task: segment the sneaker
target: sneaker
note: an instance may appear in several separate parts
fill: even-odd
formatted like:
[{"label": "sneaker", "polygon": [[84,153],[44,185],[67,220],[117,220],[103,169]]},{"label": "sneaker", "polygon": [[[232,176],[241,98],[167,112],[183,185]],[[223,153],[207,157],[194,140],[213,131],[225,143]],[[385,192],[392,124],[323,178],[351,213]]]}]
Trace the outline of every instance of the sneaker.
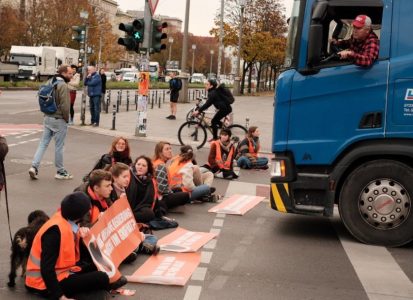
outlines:
[{"label": "sneaker", "polygon": [[216,188],[214,187],[210,187],[210,194],[213,194],[216,190]]},{"label": "sneaker", "polygon": [[91,126],[95,127],[99,127],[99,124],[95,123]]},{"label": "sneaker", "polygon": [[68,180],[73,179],[73,175],[68,173],[65,169],[64,171],[60,171],[55,175],[55,179],[64,180]]},{"label": "sneaker", "polygon": [[172,114],[170,119],[173,120],[177,119],[175,118],[177,117],[173,115]]},{"label": "sneaker", "polygon": [[128,283],[128,282],[125,276],[121,276],[118,280],[110,284],[109,285],[109,289],[111,290],[115,290],[123,286]]},{"label": "sneaker", "polygon": [[122,262],[123,263],[129,264],[133,262],[137,259],[138,255],[134,252],[133,252],[125,258]]},{"label": "sneaker", "polygon": [[214,177],[217,178],[224,178],[224,177],[222,172],[218,172],[214,174]]},{"label": "sneaker", "polygon": [[29,170],[29,174],[31,179],[36,180],[34,179],[38,179],[38,170],[37,168],[32,166]]},{"label": "sneaker", "polygon": [[70,126],[74,125],[73,121],[69,121],[68,124],[68,126]]},{"label": "sneaker", "polygon": [[165,118],[167,119],[172,119],[173,115],[170,115]]}]

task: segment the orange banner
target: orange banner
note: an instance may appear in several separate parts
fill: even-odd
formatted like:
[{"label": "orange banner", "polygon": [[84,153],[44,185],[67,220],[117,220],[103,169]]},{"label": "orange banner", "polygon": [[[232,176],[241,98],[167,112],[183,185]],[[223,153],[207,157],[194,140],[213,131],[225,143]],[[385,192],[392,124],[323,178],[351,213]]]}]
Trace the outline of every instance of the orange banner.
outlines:
[{"label": "orange banner", "polygon": [[264,199],[264,197],[245,195],[241,195],[235,194],[237,195],[233,195],[218,205],[207,211],[209,212],[239,215],[243,215],[247,212],[254,207]]},{"label": "orange banner", "polygon": [[214,233],[194,232],[186,230],[182,228],[178,228],[173,232],[159,240],[158,244],[160,245],[161,250],[175,252],[195,252],[218,235]]},{"label": "orange banner", "polygon": [[147,283],[169,285],[177,285],[184,286],[200,263],[201,254],[197,252],[195,253],[177,253],[159,254],[156,256],[151,256],[133,275],[127,276],[128,282]]},{"label": "orange banner", "polygon": [[102,271],[108,274],[111,282],[116,281],[121,275],[117,268],[120,264],[131,252],[137,248],[142,241],[143,235],[139,230],[132,211],[126,197],[120,197],[108,210],[101,214],[98,220],[92,227],[88,237],[83,239],[98,270]]}]

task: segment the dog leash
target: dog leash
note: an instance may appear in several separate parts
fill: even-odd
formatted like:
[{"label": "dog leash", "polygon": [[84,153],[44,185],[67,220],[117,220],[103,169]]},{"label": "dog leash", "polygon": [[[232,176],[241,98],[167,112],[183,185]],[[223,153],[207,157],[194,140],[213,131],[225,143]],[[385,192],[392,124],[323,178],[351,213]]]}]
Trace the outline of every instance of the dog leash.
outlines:
[{"label": "dog leash", "polygon": [[4,180],[5,201],[6,205],[6,209],[8,224],[10,238],[11,244],[12,242],[12,237],[10,221],[10,217],[8,201],[7,184],[6,179],[6,175],[5,170],[4,163],[5,162],[1,161],[2,173]]}]

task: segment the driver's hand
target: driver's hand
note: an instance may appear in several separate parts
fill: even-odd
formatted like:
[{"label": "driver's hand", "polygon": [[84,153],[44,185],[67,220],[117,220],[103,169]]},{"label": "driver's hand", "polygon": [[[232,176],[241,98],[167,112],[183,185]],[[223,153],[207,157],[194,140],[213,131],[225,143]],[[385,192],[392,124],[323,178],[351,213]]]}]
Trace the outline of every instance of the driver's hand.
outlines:
[{"label": "driver's hand", "polygon": [[353,51],[349,50],[344,50],[337,53],[339,54],[341,59],[347,59],[353,57],[354,53]]}]

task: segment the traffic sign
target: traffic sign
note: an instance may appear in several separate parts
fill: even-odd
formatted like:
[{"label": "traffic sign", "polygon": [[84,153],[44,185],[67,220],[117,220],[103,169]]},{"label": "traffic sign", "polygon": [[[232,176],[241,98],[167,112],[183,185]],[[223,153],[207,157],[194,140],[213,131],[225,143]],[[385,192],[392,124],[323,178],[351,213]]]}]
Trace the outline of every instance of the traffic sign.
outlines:
[{"label": "traffic sign", "polygon": [[157,5],[159,1],[160,0],[148,0],[150,11],[151,12],[151,16],[153,16],[155,12]]}]

